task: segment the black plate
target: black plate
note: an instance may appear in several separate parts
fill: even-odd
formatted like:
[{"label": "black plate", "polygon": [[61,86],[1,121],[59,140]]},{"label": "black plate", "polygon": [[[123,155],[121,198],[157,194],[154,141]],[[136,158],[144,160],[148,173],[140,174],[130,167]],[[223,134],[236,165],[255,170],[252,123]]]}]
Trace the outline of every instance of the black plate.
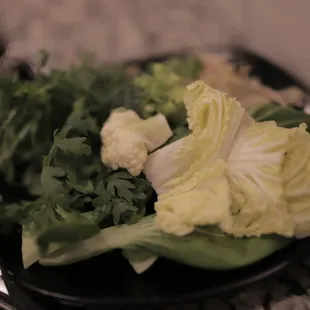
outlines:
[{"label": "black plate", "polygon": [[[295,242],[290,246],[253,265],[230,271],[217,271],[203,270],[182,265],[160,258],[148,271],[141,275],[137,275],[118,251],[111,252],[87,261],[64,267],[44,267],[37,264],[26,271],[22,269],[20,247],[20,234],[16,233],[0,241],[0,263],[5,272],[15,283],[29,291],[44,296],[78,305],[97,306],[107,306],[107,310],[112,306],[133,306],[144,305],[148,309],[154,306],[161,306],[165,304],[171,304],[196,303],[202,300],[216,295],[230,293],[277,273],[294,261],[303,257],[310,243],[308,239]],[[249,62],[253,67],[255,73],[261,77],[263,81],[274,87],[279,88],[290,85],[301,85],[296,80],[255,55],[239,52],[236,58]]]}]

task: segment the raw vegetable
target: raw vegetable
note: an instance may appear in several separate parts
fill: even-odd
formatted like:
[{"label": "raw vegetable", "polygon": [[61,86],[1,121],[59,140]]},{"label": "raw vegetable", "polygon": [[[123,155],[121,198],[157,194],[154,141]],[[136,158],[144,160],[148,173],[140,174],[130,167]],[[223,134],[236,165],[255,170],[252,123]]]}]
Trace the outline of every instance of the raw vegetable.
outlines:
[{"label": "raw vegetable", "polygon": [[[139,251],[140,257],[147,257],[147,259],[140,261],[149,265],[148,260],[155,253],[159,256],[165,257],[186,264],[202,268],[217,269],[231,269],[241,267],[253,263],[266,256],[288,245],[292,240],[277,236],[266,236],[259,238],[236,238],[227,235],[221,231],[216,227],[211,226],[199,228],[189,235],[181,238],[173,235],[162,232],[154,222],[154,215],[145,217],[136,224],[128,225],[116,226],[102,230],[100,233],[84,241],[70,245],[47,255],[41,258],[39,262],[43,265],[66,265],[92,257],[106,252],[116,248]],[[146,270],[143,265],[141,269],[136,269],[139,273]]]},{"label": "raw vegetable", "polygon": [[[0,210],[1,233],[7,233],[11,223],[20,223],[23,228],[23,254],[24,266],[28,267],[40,257],[39,246],[43,250],[53,243],[52,248],[88,237],[99,229],[119,223],[134,223],[144,215],[147,199],[153,190],[143,174],[136,177],[123,170],[115,172],[101,163],[100,156],[100,127],[113,109],[120,108],[134,109],[141,115],[145,114],[145,101],[148,95],[132,83],[132,78],[120,67],[96,67],[91,63],[83,63],[66,71],[52,69],[47,76],[39,66],[35,81],[23,82],[4,75],[0,80],[1,99],[0,101],[2,125],[0,129],[0,172],[9,187],[15,188],[13,197],[9,197],[5,190]],[[169,141],[183,135],[187,128],[178,127]],[[153,121],[163,120],[162,116],[156,116]],[[171,135],[171,131],[166,128],[167,139]],[[44,55],[43,65],[47,62]],[[44,161],[42,155],[46,157]]]},{"label": "raw vegetable", "polygon": [[[274,233],[289,236],[293,236],[294,226],[292,218],[288,213],[283,202],[283,191],[281,170],[287,148],[289,137],[289,130],[278,127],[275,122],[256,123],[247,114],[239,102],[218,91],[213,89],[198,81],[188,86],[184,101],[188,114],[189,128],[193,131],[190,135],[159,150],[150,155],[146,164],[144,172],[159,196],[155,208],[157,213],[156,222],[165,232],[183,236],[193,231],[196,226],[218,224],[225,232],[240,236],[257,236]],[[164,169],[162,173],[158,174],[158,168]]]},{"label": "raw vegetable", "polygon": [[301,106],[304,99],[305,95],[300,88],[293,86],[279,90],[275,90],[263,84],[257,77],[251,76],[251,67],[246,64],[238,65],[229,62],[227,58],[220,55],[209,53],[203,53],[193,57],[176,58],[162,63],[155,63],[150,65],[149,72],[138,75],[134,80],[135,84],[142,88],[147,96],[144,100],[145,106],[144,112],[146,117],[151,115],[157,111],[162,112],[167,117],[169,122],[174,125],[183,125],[181,115],[185,118],[185,112],[182,105],[182,92],[184,86],[198,79],[201,80],[210,86],[223,92],[232,97],[236,97],[239,102],[247,109],[258,106],[271,104],[275,103],[283,107],[292,106]]},{"label": "raw vegetable", "polygon": [[273,120],[276,121],[277,125],[281,127],[289,128],[298,127],[302,123],[310,124],[310,115],[308,115],[302,111],[295,109],[291,107],[281,107],[275,104],[265,105],[255,106],[248,110],[248,112],[256,121],[260,122]]},{"label": "raw vegetable", "polygon": [[166,119],[163,114],[158,114],[145,120],[141,119],[135,111],[119,109],[112,111],[110,116],[104,124],[101,130],[102,147],[101,156],[102,162],[107,166],[115,170],[122,168],[127,169],[130,174],[137,177],[143,169],[148,153],[154,150],[165,143],[173,134]]},{"label": "raw vegetable", "polygon": [[[24,215],[19,217],[19,221],[23,226],[23,239],[35,238],[43,250],[51,239],[58,243],[66,243],[84,239],[97,232],[103,227],[107,227],[113,223],[136,221],[144,215],[147,196],[149,185],[142,174],[137,179],[125,171],[113,172],[101,164],[100,160],[99,147],[95,156],[90,156],[92,149],[86,142],[88,138],[73,135],[80,132],[82,123],[85,136],[86,124],[94,124],[85,118],[80,119],[81,107],[80,102],[77,103],[62,129],[54,134],[54,142],[48,155],[44,157],[41,175],[41,195],[33,202],[21,204],[19,208],[24,210]],[[27,247],[23,246],[23,254],[25,267],[33,263],[26,258],[37,252],[36,247]],[[96,133],[99,139],[99,127]]]},{"label": "raw vegetable", "polygon": [[[38,183],[42,162],[42,155],[48,153],[53,142],[53,132],[63,126],[76,101],[83,101],[83,108],[80,112],[82,117],[93,118],[87,123],[81,123],[83,130],[87,130],[86,126],[91,126],[94,132],[94,126],[99,127],[105,119],[109,116],[111,109],[124,105],[124,89],[130,88],[129,79],[120,68],[94,68],[83,64],[68,71],[52,70],[48,76],[38,75],[34,81],[22,82],[12,78],[0,77],[0,103],[1,111],[0,120],[1,124],[0,135],[0,171],[10,185],[19,184],[31,189],[35,188]],[[134,100],[127,97],[127,105],[135,105]]]},{"label": "raw vegetable", "polygon": [[286,156],[282,173],[282,177],[284,181],[284,198],[287,203],[287,208],[294,218],[295,226],[295,235],[298,237],[305,237],[310,235],[310,209],[309,205],[310,193],[310,179],[309,175],[310,171],[310,136],[306,129],[306,125],[302,125],[298,128],[291,129],[290,136],[290,141]]},{"label": "raw vegetable", "polygon": [[98,234],[77,244],[66,246],[43,256],[39,263],[47,265],[57,265],[68,264],[94,256],[116,248],[121,248],[137,272],[143,272],[153,264],[158,255],[197,267],[217,269],[230,269],[252,263],[290,243],[292,235],[308,231],[310,226],[307,218],[303,219],[301,215],[308,199],[308,183],[300,190],[296,182],[308,177],[307,171],[306,160],[301,161],[299,175],[294,175],[295,171],[292,164],[298,155],[300,148],[296,148],[296,141],[310,145],[310,137],[303,126],[291,130],[278,127],[275,122],[256,123],[246,112],[238,101],[198,81],[187,87],[184,101],[188,113],[189,135],[152,153],[149,157],[144,171],[159,196],[155,205],[156,215],[145,217],[133,225],[125,225],[104,229]]},{"label": "raw vegetable", "polygon": [[[13,197],[8,197],[4,191],[0,207],[1,232],[6,232],[10,223],[20,223],[23,228],[23,251],[24,263],[26,268],[39,258],[37,241],[44,250],[51,238],[61,244],[76,241],[87,237],[103,228],[117,223],[134,222],[143,216],[145,211],[145,202],[152,189],[143,174],[135,178],[123,169],[116,172],[102,164],[100,158],[100,126],[107,119],[111,110],[120,106],[135,107],[137,98],[132,94],[132,102],[128,96],[124,104],[124,90],[131,87],[130,80],[120,68],[95,69],[86,65],[66,71],[52,70],[49,76],[38,75],[35,81],[23,83],[15,79],[4,77],[0,79],[1,98],[0,103],[2,125],[0,129],[0,171],[9,187],[17,186]],[[8,198],[22,199],[8,204]],[[26,191],[31,194],[19,196]]]},{"label": "raw vegetable", "polygon": [[[224,108],[221,115],[217,109],[213,110],[218,117],[225,115],[230,118],[220,121],[210,118],[214,127],[209,131],[204,128],[208,109],[196,110],[189,103],[196,98],[189,96],[186,100],[191,120],[187,126],[185,109],[182,98],[186,84],[196,79],[201,70],[201,63],[196,59],[179,58],[161,64],[152,64],[149,73],[131,77],[121,68],[99,68],[87,63],[67,71],[51,70],[47,75],[38,67],[36,80],[23,83],[15,79],[4,77],[0,79],[1,98],[0,103],[0,169],[10,189],[16,185],[25,187],[20,201],[8,202],[7,191],[3,191],[3,199],[0,206],[0,222],[6,226],[12,223],[20,223],[23,228],[23,258],[26,269],[39,259],[48,264],[63,264],[95,255],[113,248],[121,248],[133,267],[139,272],[146,270],[155,261],[157,256],[164,256],[190,265],[223,269],[236,267],[253,262],[288,244],[291,239],[268,235],[258,238],[237,238],[230,236],[214,225],[200,226],[195,225],[205,219],[197,208],[196,222],[182,234],[192,232],[181,238],[161,231],[153,216],[144,217],[152,188],[144,173],[134,176],[122,169],[115,171],[101,163],[100,127],[108,119],[110,112],[118,108],[132,109],[138,113],[133,118],[144,128],[148,122],[159,122],[158,115],[149,120],[140,120],[162,113],[170,124],[173,134],[158,152],[166,152],[163,161],[164,165],[157,170],[158,185],[154,186],[161,195],[167,192],[164,183],[171,178],[171,170],[174,166],[173,153],[167,150],[176,150],[184,140],[196,147],[189,148],[189,157],[195,163],[190,171],[196,171],[200,181],[205,181],[201,188],[189,182],[196,180],[188,172],[183,177],[189,177],[183,186],[194,186],[199,193],[203,187],[209,187],[207,199],[217,199],[211,190],[220,191],[223,202],[215,213],[212,209],[208,223],[220,223],[222,219],[230,216],[230,200],[241,198],[229,195],[231,180],[227,177],[228,157],[233,143],[242,131],[235,135],[234,124],[238,127],[238,114],[246,124],[245,128],[253,122],[252,118],[242,116],[242,109],[235,106],[235,100],[230,99],[229,109]],[[305,186],[299,193],[287,178],[285,185],[289,201],[293,195],[301,194],[300,203],[289,203],[289,212],[294,213],[294,220],[298,225],[298,235],[308,234],[307,211],[303,209],[307,191]],[[294,116],[296,125],[305,115],[281,108],[275,114],[282,123]],[[293,148],[295,144],[289,143],[291,150],[287,160],[287,175],[294,175],[293,162],[301,156]],[[288,141],[297,137],[296,146],[307,142],[303,128],[289,132]],[[160,142],[148,146],[148,151],[163,143],[171,133],[166,126],[166,139],[159,132]],[[175,170],[175,174],[187,169],[189,163],[181,158],[180,165]],[[218,142],[206,149],[204,143],[213,135],[218,138]],[[261,169],[265,174],[265,185],[274,172]],[[264,126],[257,125],[249,135],[257,135]],[[205,160],[213,164],[200,170],[199,165]],[[301,161],[297,169],[309,169],[305,161]],[[242,175],[235,168],[239,158],[236,154],[233,172]],[[185,192],[184,200],[179,200],[180,206],[189,199]],[[275,124],[269,124],[268,130],[275,132]],[[301,183],[305,175],[301,174],[295,181]],[[221,146],[220,158],[216,159],[212,154],[218,154]],[[280,134],[276,133],[274,139],[280,137],[279,142],[283,141]],[[254,159],[247,162],[246,168],[253,164]],[[274,109],[269,105],[258,109]],[[13,189],[14,198],[20,193]],[[267,153],[265,158],[271,158],[271,153]],[[137,175],[142,165],[137,170],[132,173]],[[277,160],[281,152],[272,158]],[[205,172],[213,173],[205,178]],[[163,179],[158,179],[159,170]],[[133,133],[142,132],[134,128]],[[248,190],[253,194],[255,187]],[[0,229],[3,234],[8,229]],[[139,141],[144,140],[140,135]]]},{"label": "raw vegetable", "polygon": [[141,88],[146,96],[142,100],[144,106],[142,115],[145,117],[149,117],[159,112],[165,115],[168,121],[173,128],[185,125],[186,123],[186,112],[184,108],[183,101],[184,86],[197,77],[202,68],[198,60],[194,58],[189,57],[187,58],[177,58],[161,63],[153,63],[148,67],[149,72],[143,73],[134,78],[134,84]]}]

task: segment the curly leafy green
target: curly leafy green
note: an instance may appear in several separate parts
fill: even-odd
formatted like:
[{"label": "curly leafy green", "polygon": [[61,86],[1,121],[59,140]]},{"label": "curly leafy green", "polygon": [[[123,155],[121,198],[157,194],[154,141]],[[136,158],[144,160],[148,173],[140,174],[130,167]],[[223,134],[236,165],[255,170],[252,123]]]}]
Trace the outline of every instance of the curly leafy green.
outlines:
[{"label": "curly leafy green", "polygon": [[30,195],[26,195],[20,203],[18,194],[14,194],[13,203],[8,203],[6,199],[0,202],[0,224],[19,223],[23,226],[23,251],[25,266],[38,256],[37,240],[42,248],[47,248],[50,242],[57,243],[60,238],[63,243],[81,240],[97,232],[101,228],[120,223],[134,223],[145,214],[145,203],[151,190],[150,184],[143,175],[135,178],[125,171],[116,172],[104,166],[100,159],[100,129],[112,109],[121,106],[140,105],[139,93],[130,92],[130,96],[124,97],[125,91],[132,88],[130,79],[121,68],[99,68],[83,65],[66,71],[52,70],[48,76],[41,74],[38,69],[36,80],[23,82],[7,77],[0,77],[0,174],[11,189],[16,185],[23,187]]},{"label": "curly leafy green", "polygon": [[[98,232],[100,228],[120,223],[132,223],[144,216],[147,193],[150,187],[144,176],[134,177],[125,171],[114,172],[100,163],[99,151],[89,145],[91,136],[89,132],[83,137],[77,125],[81,123],[82,119],[77,117],[82,107],[78,101],[78,108],[74,108],[63,127],[54,133],[54,141],[48,154],[43,159],[40,180],[41,189],[40,197],[33,202],[19,205],[21,209],[28,209],[19,220],[23,227],[23,234],[24,244],[23,249],[24,265],[28,266],[33,263],[33,259],[37,259],[39,254],[38,249],[43,250],[49,248],[49,243],[68,243],[85,239]],[[36,243],[30,240],[36,240],[40,248],[37,248]],[[84,118],[84,121],[89,123],[90,119]]]},{"label": "curly leafy green", "polygon": [[190,58],[174,58],[168,61],[161,63],[153,63],[149,65],[148,71],[138,76],[134,80],[134,84],[142,89],[144,93],[143,100],[144,107],[142,111],[144,117],[148,117],[159,112],[164,114],[173,128],[186,125],[186,112],[183,103],[184,88],[186,84],[197,78],[202,68],[200,63],[197,59],[189,57]]}]

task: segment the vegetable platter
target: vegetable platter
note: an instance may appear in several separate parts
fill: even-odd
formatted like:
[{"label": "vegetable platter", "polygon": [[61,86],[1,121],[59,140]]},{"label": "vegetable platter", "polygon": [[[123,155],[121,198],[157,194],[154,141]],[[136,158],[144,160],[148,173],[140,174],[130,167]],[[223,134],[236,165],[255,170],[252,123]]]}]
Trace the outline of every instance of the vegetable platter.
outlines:
[{"label": "vegetable platter", "polygon": [[[134,308],[189,303],[230,292],[274,274],[304,255],[310,232],[310,176],[309,172],[310,140],[308,127],[310,116],[302,110],[307,97],[301,84],[257,57],[239,53],[232,61],[216,54],[192,54],[145,62],[136,62],[123,66],[101,66],[88,60],[65,71],[54,69],[46,71],[47,55],[42,53],[33,80],[22,81],[16,76],[2,74],[0,82],[1,127],[0,132],[0,171],[2,176],[0,218],[1,223],[0,250],[1,266],[5,276],[37,298],[48,298],[50,303],[78,305],[103,307],[130,306]],[[267,64],[265,72],[255,73],[261,67]]]}]

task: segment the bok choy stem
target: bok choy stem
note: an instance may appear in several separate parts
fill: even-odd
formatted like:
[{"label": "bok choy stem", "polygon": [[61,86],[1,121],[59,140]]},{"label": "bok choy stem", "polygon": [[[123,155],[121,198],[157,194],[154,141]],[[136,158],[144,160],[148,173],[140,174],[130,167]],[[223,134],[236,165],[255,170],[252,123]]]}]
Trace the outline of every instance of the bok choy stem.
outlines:
[{"label": "bok choy stem", "polygon": [[195,231],[191,234],[181,238],[162,232],[155,224],[153,215],[142,218],[138,223],[131,225],[120,225],[104,229],[98,234],[81,242],[70,245],[48,254],[41,258],[39,262],[44,265],[65,265],[73,263],[93,257],[114,249],[119,249],[140,251],[141,255],[144,253],[153,253],[158,256],[170,259],[186,264],[202,268],[221,269],[231,269],[247,265],[255,262],[267,256],[289,244],[292,240],[283,237],[271,235],[258,238],[236,238],[221,232],[219,228],[214,226],[210,226],[202,227]]}]

